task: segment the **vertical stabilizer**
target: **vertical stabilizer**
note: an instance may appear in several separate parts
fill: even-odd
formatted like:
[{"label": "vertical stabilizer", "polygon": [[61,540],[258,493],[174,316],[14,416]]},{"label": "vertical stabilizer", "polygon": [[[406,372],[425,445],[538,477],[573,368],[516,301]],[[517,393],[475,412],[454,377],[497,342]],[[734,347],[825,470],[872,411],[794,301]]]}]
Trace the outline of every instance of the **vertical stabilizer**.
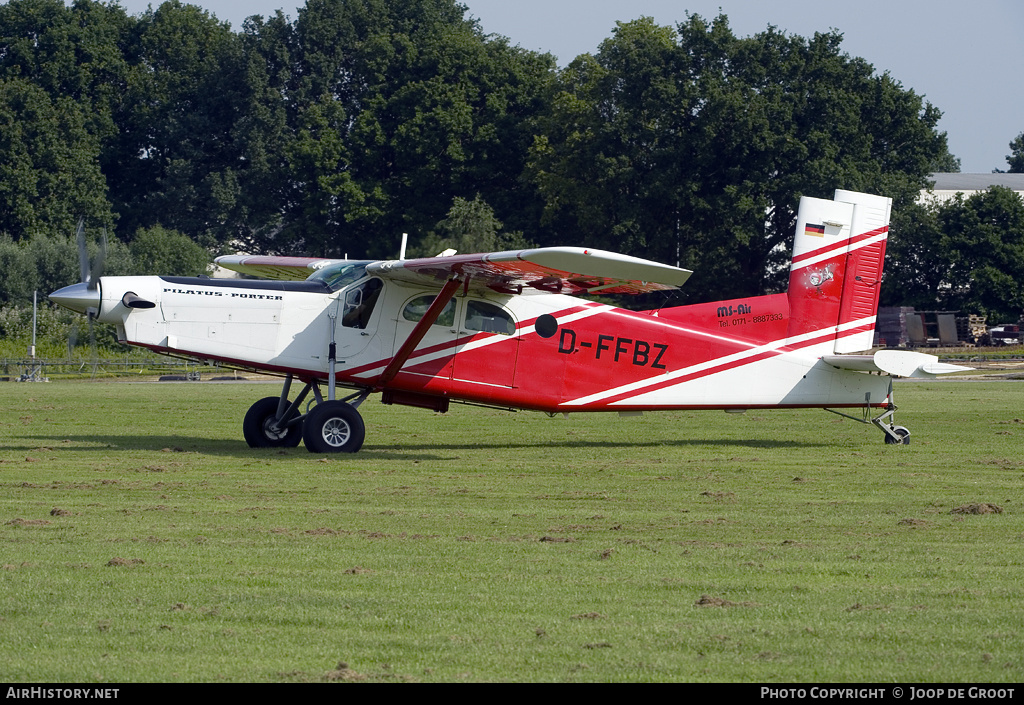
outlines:
[{"label": "vertical stabilizer", "polygon": [[836,191],[833,201],[802,196],[799,207],[788,293],[790,308],[789,336],[794,336],[820,332],[834,339],[834,353],[853,352],[871,348],[872,342],[892,199],[847,191]]}]

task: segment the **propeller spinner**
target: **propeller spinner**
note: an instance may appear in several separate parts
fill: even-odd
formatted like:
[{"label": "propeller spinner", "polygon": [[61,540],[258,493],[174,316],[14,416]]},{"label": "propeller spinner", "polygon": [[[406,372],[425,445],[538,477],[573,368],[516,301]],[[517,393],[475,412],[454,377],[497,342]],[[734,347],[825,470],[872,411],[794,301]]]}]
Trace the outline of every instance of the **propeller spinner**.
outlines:
[{"label": "propeller spinner", "polygon": [[80,282],[60,289],[49,294],[49,298],[56,303],[78,313],[85,314],[95,314],[99,309],[101,301],[101,294],[98,287],[86,282]]}]

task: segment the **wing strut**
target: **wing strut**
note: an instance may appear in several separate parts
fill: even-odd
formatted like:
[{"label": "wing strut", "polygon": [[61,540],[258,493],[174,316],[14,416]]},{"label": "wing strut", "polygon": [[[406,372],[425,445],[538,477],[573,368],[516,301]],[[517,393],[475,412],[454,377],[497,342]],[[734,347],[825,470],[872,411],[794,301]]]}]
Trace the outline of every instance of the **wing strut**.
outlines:
[{"label": "wing strut", "polygon": [[430,327],[434,324],[441,313],[454,296],[462,283],[456,276],[447,281],[441,290],[401,347],[378,378],[376,388],[381,389],[391,382],[411,355]]}]

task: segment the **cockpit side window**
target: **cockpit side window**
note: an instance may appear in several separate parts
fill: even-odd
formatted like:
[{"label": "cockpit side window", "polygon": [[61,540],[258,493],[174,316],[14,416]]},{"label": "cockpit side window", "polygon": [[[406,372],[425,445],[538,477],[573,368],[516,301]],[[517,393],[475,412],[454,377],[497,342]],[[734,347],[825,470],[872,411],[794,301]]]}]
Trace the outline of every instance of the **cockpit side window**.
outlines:
[{"label": "cockpit side window", "polygon": [[342,318],[342,325],[346,327],[365,330],[384,286],[381,280],[373,278],[345,292],[344,307]]},{"label": "cockpit side window", "polygon": [[[423,295],[413,299],[404,307],[402,315],[404,320],[416,322],[420,321],[426,313],[429,307],[436,297],[432,295]],[[456,306],[454,298],[447,304],[433,325],[454,327]]]}]

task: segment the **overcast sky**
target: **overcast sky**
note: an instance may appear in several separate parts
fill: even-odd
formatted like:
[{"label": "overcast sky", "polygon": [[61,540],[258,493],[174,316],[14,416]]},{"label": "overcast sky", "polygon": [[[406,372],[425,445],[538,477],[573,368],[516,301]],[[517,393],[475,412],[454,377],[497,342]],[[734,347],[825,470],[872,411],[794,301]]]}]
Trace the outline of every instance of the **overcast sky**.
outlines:
[{"label": "overcast sky", "polygon": [[[617,22],[649,16],[661,25],[674,25],[684,20],[688,11],[710,19],[724,12],[735,35],[746,36],[762,31],[770,24],[795,35],[809,36],[818,31],[839,30],[844,36],[844,51],[868,60],[879,73],[887,71],[903,85],[923,96],[945,114],[938,128],[948,133],[950,151],[962,161],[962,171],[984,173],[1007,168],[1008,143],[1024,130],[1024,3],[1019,0],[793,0],[461,0],[486,33],[502,35],[523,48],[553,53],[562,67],[581,53],[595,53],[601,41],[610,36]],[[279,9],[294,20],[305,0],[194,0],[190,4],[200,5],[238,31],[244,18],[253,14],[268,15]],[[144,11],[151,0],[120,0],[120,4],[133,14]]]}]

